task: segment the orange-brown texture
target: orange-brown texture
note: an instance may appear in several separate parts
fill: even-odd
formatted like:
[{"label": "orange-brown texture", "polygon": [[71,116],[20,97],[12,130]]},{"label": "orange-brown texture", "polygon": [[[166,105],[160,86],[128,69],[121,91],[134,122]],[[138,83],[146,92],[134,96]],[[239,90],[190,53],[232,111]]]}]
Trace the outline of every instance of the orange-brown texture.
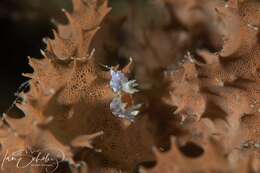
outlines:
[{"label": "orange-brown texture", "polygon": [[[108,15],[109,9],[107,0],[73,0],[73,13],[64,12],[69,22],[65,25],[58,24],[53,39],[45,39],[47,47],[42,53],[45,58],[38,60],[30,57],[30,64],[35,71],[31,74],[24,74],[30,78],[30,92],[20,94],[24,101],[17,105],[26,116],[17,120],[6,114],[0,124],[1,155],[6,151],[50,148],[62,151],[66,157],[66,161],[56,172],[71,173],[86,173],[90,172],[115,173],[141,171],[149,173],[194,173],[198,172],[207,173],[219,172],[224,173],[246,173],[259,171],[260,128],[260,92],[259,88],[260,66],[259,60],[260,50],[259,38],[260,16],[260,2],[256,0],[231,0],[227,3],[221,0],[167,0],[149,1],[145,7],[139,5],[137,1],[129,1],[127,14],[119,17]],[[109,105],[115,95],[109,86],[110,74],[99,65],[104,62],[113,63],[118,57],[133,58],[134,68],[120,64],[129,77],[137,79],[141,90],[132,97],[143,104],[140,114],[132,124],[116,117],[111,113]],[[15,169],[11,163],[3,172],[45,172],[44,168]],[[156,162],[152,168],[145,168],[145,164]],[[114,53],[107,50],[110,43]],[[52,152],[53,156],[59,158],[58,153]],[[111,33],[114,24],[118,27]],[[145,14],[150,14],[148,19]]]}]

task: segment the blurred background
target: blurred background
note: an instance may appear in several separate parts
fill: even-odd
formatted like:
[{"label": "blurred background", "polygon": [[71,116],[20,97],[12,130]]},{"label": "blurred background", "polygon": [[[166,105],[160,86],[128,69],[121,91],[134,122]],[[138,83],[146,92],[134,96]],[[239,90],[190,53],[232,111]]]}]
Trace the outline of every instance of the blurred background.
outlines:
[{"label": "blurred background", "polygon": [[[71,0],[0,0],[0,33],[1,43],[0,49],[1,53],[0,74],[1,81],[0,90],[0,110],[1,114],[9,109],[16,97],[15,93],[23,88],[18,89],[22,84],[28,80],[20,74],[27,72],[32,72],[32,70],[28,64],[28,56],[37,58],[41,57],[40,53],[40,49],[44,49],[45,45],[42,40],[45,37],[52,37],[52,33],[51,31],[54,27],[52,20],[54,18],[58,20],[63,20],[64,18],[63,14],[60,9],[64,8],[70,11],[72,10]],[[116,9],[120,9],[121,12],[124,13],[123,7],[125,6],[127,0],[112,0],[109,5]]]},{"label": "blurred background", "polygon": [[[202,1],[180,0],[172,1],[172,3],[162,3],[156,0],[109,0],[109,6],[113,9],[107,18],[103,21],[101,29],[94,39],[91,48],[100,48],[96,52],[96,57],[100,63],[113,65],[120,64],[125,64],[130,56],[135,58],[136,74],[137,79],[141,85],[158,83],[148,76],[158,75],[157,71],[164,69],[175,69],[176,64],[182,63],[184,56],[188,51],[196,55],[196,50],[201,49],[206,49],[214,52],[221,49],[223,28],[215,8],[218,4],[222,4],[226,1],[220,0],[200,0]],[[0,92],[0,113],[7,112],[16,98],[16,93],[28,88],[23,85],[28,79],[22,77],[22,73],[33,72],[28,63],[28,56],[35,58],[41,58],[40,49],[45,49],[43,38],[48,37],[53,38],[52,31],[55,27],[53,19],[60,22],[67,22],[61,9],[72,10],[72,4],[71,0],[0,0],[0,31],[1,44],[0,49],[1,53],[0,74],[1,79]],[[143,62],[149,62],[149,65],[143,66]],[[108,59],[112,62],[102,61]]]},{"label": "blurred background", "polygon": [[7,111],[9,107],[15,99],[15,94],[18,90],[19,86],[27,80],[26,78],[21,76],[21,73],[33,71],[28,64],[27,56],[36,57],[41,57],[39,50],[45,46],[41,39],[46,36],[51,36],[51,29],[53,25],[50,18],[62,16],[61,8],[71,9],[71,2],[67,0],[0,0],[0,23],[1,29],[0,35],[1,41],[0,52],[1,50],[0,76],[1,80],[0,91],[1,98],[0,99],[0,112],[2,113]]}]

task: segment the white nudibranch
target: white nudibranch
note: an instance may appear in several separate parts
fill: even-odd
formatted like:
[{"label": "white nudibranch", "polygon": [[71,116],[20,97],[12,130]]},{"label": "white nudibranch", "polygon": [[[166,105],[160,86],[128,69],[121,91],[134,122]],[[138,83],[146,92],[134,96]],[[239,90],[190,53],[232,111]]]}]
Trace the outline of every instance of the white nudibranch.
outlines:
[{"label": "white nudibranch", "polygon": [[110,73],[112,78],[111,78],[110,82],[110,86],[115,93],[123,92],[131,94],[133,94],[138,91],[135,87],[139,86],[138,85],[136,82],[136,80],[131,80],[129,81],[125,75],[125,74],[120,71],[115,70],[111,69],[110,68]]},{"label": "white nudibranch", "polygon": [[[138,84],[135,80],[129,80],[125,74],[123,72],[112,67],[104,66],[110,70],[111,79],[109,83],[112,90],[115,94],[114,98],[110,104],[110,109],[113,115],[117,117],[126,119],[132,122],[133,122],[135,117],[140,113],[139,109],[141,108],[142,104],[133,104],[132,97],[133,94],[139,91],[139,90],[135,88],[139,85]],[[128,96],[128,97],[130,101],[126,100],[123,99],[123,96]]]},{"label": "white nudibranch", "polygon": [[129,106],[125,103],[123,102],[121,96],[117,96],[116,98],[115,96],[110,104],[110,108],[112,112],[112,114],[120,118],[123,118],[128,120],[132,122],[133,122],[135,117],[139,114],[140,111],[138,110],[141,108],[142,104],[140,104]]}]

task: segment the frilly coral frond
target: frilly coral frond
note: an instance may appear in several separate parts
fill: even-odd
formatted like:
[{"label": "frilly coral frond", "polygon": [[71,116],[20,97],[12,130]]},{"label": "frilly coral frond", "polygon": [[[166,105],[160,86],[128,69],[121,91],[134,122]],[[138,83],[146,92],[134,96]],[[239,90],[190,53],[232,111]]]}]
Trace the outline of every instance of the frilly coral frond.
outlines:
[{"label": "frilly coral frond", "polygon": [[[109,160],[108,165],[114,166],[114,163],[118,163],[117,167],[127,170],[133,169],[135,164],[144,161],[153,157],[150,147],[153,143],[153,138],[147,129],[148,123],[145,115],[136,123],[128,128],[126,128],[123,122],[112,115],[109,105],[113,99],[114,95],[104,71],[102,72],[98,62],[96,62],[94,50],[90,50],[89,46],[103,19],[109,11],[108,5],[107,1],[103,1],[95,0],[91,1],[73,0],[74,10],[71,14],[64,10],[69,22],[67,25],[58,25],[58,31],[54,31],[54,40],[47,39],[47,49],[41,53],[45,56],[40,60],[30,59],[30,65],[34,68],[34,73],[27,75],[32,78],[30,82],[31,90],[27,93],[22,94],[23,102],[18,107],[22,109],[26,115],[23,119],[15,120],[8,118],[6,120],[11,127],[26,137],[23,141],[31,147],[42,148],[52,148],[62,150],[70,164],[75,164],[73,149],[90,150],[95,153],[99,159]],[[125,89],[136,85],[130,80]],[[121,70],[129,72],[130,64]],[[80,160],[87,161],[87,157],[82,155]],[[103,164],[95,163],[95,166],[103,166]]]},{"label": "frilly coral frond", "polygon": [[193,158],[185,155],[180,149],[177,145],[176,141],[173,138],[172,140],[171,150],[165,153],[162,153],[156,150],[157,165],[153,168],[149,170],[144,171],[144,172],[151,173],[157,173],[161,172],[170,173],[181,172],[185,173],[202,172],[204,173],[209,172],[227,172],[227,163],[225,159],[225,154],[220,152],[219,146],[215,143],[209,140],[207,144],[205,144],[203,149],[203,153],[197,157]]},{"label": "frilly coral frond", "polygon": [[[24,117],[16,119],[6,114],[0,122],[0,160],[6,150],[11,151],[33,149],[52,149],[51,155],[59,160],[62,156],[54,150],[62,151],[65,160],[56,172],[90,173],[94,172],[107,173],[129,173],[156,160],[156,164],[152,169],[144,168],[140,170],[149,173],[188,173],[203,172],[236,173],[259,172],[258,151],[260,147],[260,94],[259,90],[260,82],[260,46],[259,42],[260,12],[260,3],[256,0],[231,0],[227,3],[223,0],[161,0],[146,4],[144,8],[140,8],[137,1],[129,1],[128,9],[120,19],[107,15],[110,10],[107,0],[73,0],[73,9],[71,13],[63,10],[68,20],[67,24],[57,24],[57,28],[53,32],[54,38],[45,39],[46,49],[41,51],[43,59],[29,58],[29,63],[35,72],[24,75],[30,78],[30,90],[19,95],[21,102],[15,105],[25,113]],[[34,172],[44,173],[44,168],[28,168],[21,171],[28,173]],[[4,171],[18,173],[20,169],[13,169],[14,165],[10,163]],[[115,59],[121,63],[111,67],[101,64],[113,64]],[[133,57],[128,64],[120,62],[129,57]],[[168,150],[164,153],[152,148]],[[109,53],[110,49],[107,44],[111,44],[113,51]],[[99,32],[101,26],[106,28]]]},{"label": "frilly coral frond", "polygon": [[[237,18],[231,21],[239,22],[237,26],[233,26],[237,24],[232,22],[232,27],[236,28],[239,32],[233,32],[231,28],[227,26],[226,31],[230,32],[226,37],[222,51],[218,54],[214,54],[204,51],[198,51],[198,55],[205,60],[206,64],[187,63],[184,65],[182,77],[180,85],[173,81],[172,103],[178,107],[178,111],[182,110],[182,111],[192,115],[197,114],[198,109],[200,113],[198,117],[205,116],[215,117],[212,114],[208,115],[206,108],[213,104],[226,113],[222,115],[216,115],[220,118],[226,117],[230,123],[237,127],[241,117],[248,114],[260,114],[257,110],[258,106],[254,103],[259,99],[259,95],[257,87],[259,84],[259,79],[257,70],[259,65],[259,59],[258,57],[260,48],[258,43],[257,45],[257,31],[249,27],[248,28],[248,23],[253,23],[257,26],[258,25],[251,15],[241,15],[249,13],[257,7],[260,4],[256,2],[246,2],[239,5],[239,9],[227,8],[223,7],[225,13],[230,13]],[[227,50],[230,51],[231,49],[224,47],[228,45],[235,49],[233,53],[223,53]],[[189,108],[193,105],[200,101],[199,96],[204,103],[199,105],[194,108]],[[196,69],[192,72],[193,78],[191,79],[188,74],[191,69]],[[257,18],[259,18],[257,11],[256,13],[252,13]],[[238,47],[237,47],[231,43],[238,44],[236,43],[242,44]],[[225,16],[224,21],[229,20],[229,18]],[[238,38],[243,39],[239,41],[233,41]],[[180,78],[176,76],[173,80]],[[179,89],[183,94],[178,93]],[[234,15],[233,11],[237,11]],[[230,21],[226,23],[230,25]],[[241,41],[246,38],[248,40]]]}]

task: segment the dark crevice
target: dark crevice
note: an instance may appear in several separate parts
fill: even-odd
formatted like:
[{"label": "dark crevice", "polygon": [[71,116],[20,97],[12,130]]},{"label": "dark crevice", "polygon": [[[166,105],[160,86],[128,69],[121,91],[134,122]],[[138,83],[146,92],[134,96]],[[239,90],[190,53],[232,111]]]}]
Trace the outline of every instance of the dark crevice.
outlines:
[{"label": "dark crevice", "polygon": [[186,156],[192,158],[196,158],[202,156],[204,152],[204,149],[198,145],[192,142],[188,142],[183,146],[179,147],[180,151]]},{"label": "dark crevice", "polygon": [[9,117],[14,118],[21,118],[25,117],[25,113],[17,107],[15,106],[14,106],[7,112],[5,113],[7,113]]},{"label": "dark crevice", "polygon": [[206,63],[205,59],[198,55],[197,52],[197,51],[194,52],[195,56],[193,58],[197,61],[202,64],[206,64]]},{"label": "dark crevice", "polygon": [[139,169],[140,170],[139,168],[142,167],[144,167],[148,169],[151,168],[152,168],[156,165],[156,161],[145,161],[140,163],[139,163],[135,168],[133,172],[134,173],[140,173]]},{"label": "dark crevice", "polygon": [[208,102],[207,105],[206,109],[203,115],[201,116],[204,118],[209,118],[213,120],[216,119],[221,119],[226,120],[227,114],[224,110],[222,110],[219,106],[212,102]]},{"label": "dark crevice", "polygon": [[256,82],[248,79],[240,78],[239,78],[234,81],[232,82],[226,82],[223,84],[227,87],[231,87],[243,90],[247,89],[245,88],[248,87],[248,84]]},{"label": "dark crevice", "polygon": [[258,78],[260,78],[260,69],[259,67],[256,71]]},{"label": "dark crevice", "polygon": [[209,94],[215,96],[221,96],[219,94],[212,91],[206,87],[202,87],[204,88],[201,88],[201,92],[207,94]]}]

